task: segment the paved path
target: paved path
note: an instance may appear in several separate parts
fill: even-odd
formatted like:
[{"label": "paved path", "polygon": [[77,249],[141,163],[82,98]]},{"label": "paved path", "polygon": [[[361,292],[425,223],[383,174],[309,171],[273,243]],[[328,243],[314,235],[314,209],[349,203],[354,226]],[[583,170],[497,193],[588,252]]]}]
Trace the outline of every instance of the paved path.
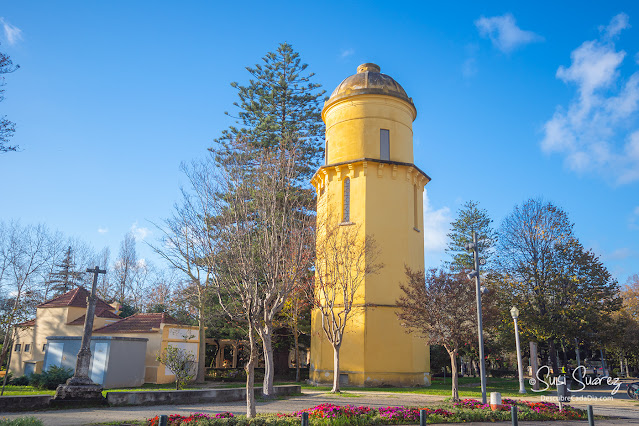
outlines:
[{"label": "paved path", "polygon": [[[198,412],[211,414],[227,411],[242,415],[245,411],[245,401],[205,405],[200,403],[191,405],[173,405],[141,407],[90,408],[67,410],[53,410],[29,413],[2,413],[0,417],[14,418],[27,415],[31,415],[43,420],[46,426],[73,426],[107,422],[120,422],[128,420],[143,420],[159,414],[188,414]],[[340,405],[350,404],[357,405],[367,405],[375,407],[404,405],[411,406],[422,406],[434,404],[443,401],[444,396],[374,392],[363,392],[349,391],[346,396],[338,396],[311,390],[304,390],[303,395],[281,400],[257,402],[257,411],[261,413],[294,412],[327,402],[331,402]],[[586,400],[570,404],[584,409],[588,404],[593,405],[596,415],[621,417],[622,419],[596,421],[595,425],[639,425],[639,403],[629,399],[625,393],[620,392],[611,400],[593,399],[598,397],[611,395],[609,391],[593,391],[579,395]],[[586,425],[583,421],[540,422],[520,421],[519,425],[526,426],[544,424],[549,426]],[[523,398],[529,400],[540,400],[542,398],[528,394]],[[486,423],[464,423],[468,425],[486,425]],[[493,424],[510,425],[510,422],[500,422]]]}]

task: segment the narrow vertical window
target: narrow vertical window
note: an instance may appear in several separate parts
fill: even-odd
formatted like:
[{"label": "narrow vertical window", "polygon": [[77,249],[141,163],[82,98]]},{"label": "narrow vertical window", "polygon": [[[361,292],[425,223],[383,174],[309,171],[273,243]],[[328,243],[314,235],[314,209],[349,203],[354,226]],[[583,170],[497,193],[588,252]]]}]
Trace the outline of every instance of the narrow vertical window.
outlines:
[{"label": "narrow vertical window", "polygon": [[390,143],[389,130],[385,129],[380,129],[380,159],[390,161]]},{"label": "narrow vertical window", "polygon": [[414,228],[419,231],[419,196],[418,191],[419,193],[418,186],[414,184]]},{"label": "narrow vertical window", "polygon": [[328,161],[328,140],[326,140],[325,151],[325,164],[329,164]]},{"label": "narrow vertical window", "polygon": [[343,222],[350,222],[350,178],[344,178],[343,189]]}]

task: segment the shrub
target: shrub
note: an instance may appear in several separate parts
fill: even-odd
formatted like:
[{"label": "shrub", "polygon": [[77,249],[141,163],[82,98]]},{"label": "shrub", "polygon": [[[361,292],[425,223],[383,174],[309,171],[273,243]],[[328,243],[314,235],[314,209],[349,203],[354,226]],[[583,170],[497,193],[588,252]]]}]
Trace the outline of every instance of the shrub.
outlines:
[{"label": "shrub", "polygon": [[186,384],[194,378],[193,372],[195,363],[195,355],[180,348],[168,345],[155,359],[164,365],[175,375],[176,381],[176,390],[182,389]]},{"label": "shrub", "polygon": [[73,374],[73,370],[56,366],[52,366],[46,371],[40,374],[33,374],[29,376],[29,385],[39,389],[55,390],[59,384],[64,384]]},{"label": "shrub", "polygon": [[43,426],[43,422],[35,417],[22,417],[14,419],[0,419],[0,426]]},{"label": "shrub", "polygon": [[30,377],[28,376],[23,376],[25,375],[11,379],[9,382],[10,385],[19,386],[25,386],[29,385]]}]

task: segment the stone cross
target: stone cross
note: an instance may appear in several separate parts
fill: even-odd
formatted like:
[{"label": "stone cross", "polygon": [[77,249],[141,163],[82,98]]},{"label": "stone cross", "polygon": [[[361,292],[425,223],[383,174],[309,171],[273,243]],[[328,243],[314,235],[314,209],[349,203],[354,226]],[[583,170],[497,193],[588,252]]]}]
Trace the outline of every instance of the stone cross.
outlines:
[{"label": "stone cross", "polygon": [[87,297],[87,311],[85,317],[84,329],[81,344],[81,348],[78,353],[74,375],[67,381],[66,385],[61,385],[57,387],[55,400],[102,400],[101,387],[90,380],[89,373],[89,368],[91,360],[91,356],[90,345],[95,312],[96,298],[96,287],[99,274],[105,274],[107,270],[102,270],[97,266],[93,269],[88,269],[86,271],[94,274],[91,292],[89,297]]},{"label": "stone cross", "polygon": [[90,344],[92,333],[96,302],[96,289],[98,277],[99,274],[105,274],[107,270],[102,270],[97,266],[93,269],[87,269],[87,272],[93,273],[94,275],[90,296],[87,299],[87,311],[85,316],[85,320],[81,348],[77,357],[76,367],[74,377],[89,379],[89,369],[91,358]]}]

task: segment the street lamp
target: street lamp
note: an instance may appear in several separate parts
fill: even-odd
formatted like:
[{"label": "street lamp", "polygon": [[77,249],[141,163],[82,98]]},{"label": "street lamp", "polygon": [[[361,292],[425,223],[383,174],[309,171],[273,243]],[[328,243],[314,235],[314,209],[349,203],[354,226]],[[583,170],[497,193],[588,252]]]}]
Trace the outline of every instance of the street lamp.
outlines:
[{"label": "street lamp", "polygon": [[475,231],[473,231],[473,242],[465,245],[466,251],[473,251],[474,269],[467,276],[469,280],[475,279],[476,289],[476,299],[478,323],[478,333],[479,349],[481,382],[482,400],[482,404],[486,404],[486,379],[485,368],[484,347],[483,334],[482,317],[481,296],[483,292],[480,282],[479,266],[485,262],[479,260],[478,251],[477,235]]},{"label": "street lamp", "polygon": [[515,333],[516,341],[517,357],[519,378],[519,382],[520,386],[519,393],[524,395],[526,392],[524,385],[523,370],[522,359],[521,354],[519,334],[518,325],[517,321],[519,314],[519,310],[513,306],[510,311],[512,317],[514,321]]}]

